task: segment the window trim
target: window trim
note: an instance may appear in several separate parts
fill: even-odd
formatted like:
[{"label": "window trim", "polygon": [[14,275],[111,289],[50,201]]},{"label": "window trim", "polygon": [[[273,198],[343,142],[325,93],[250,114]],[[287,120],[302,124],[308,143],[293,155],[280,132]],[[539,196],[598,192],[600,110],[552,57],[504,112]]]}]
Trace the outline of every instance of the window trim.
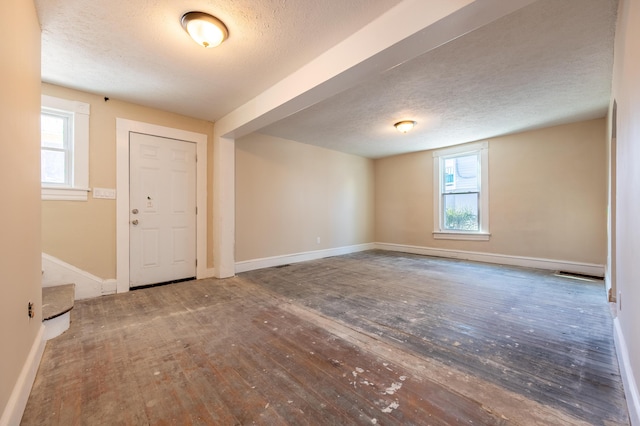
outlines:
[{"label": "window trim", "polygon": [[[484,141],[471,144],[466,144],[444,149],[433,151],[433,157],[434,161],[433,170],[434,200],[434,224],[433,239],[459,240],[486,241],[490,240],[489,223],[489,191],[488,168],[488,141]],[[442,169],[444,166],[444,160],[448,157],[474,153],[480,153],[480,198],[479,202],[480,222],[478,231],[458,231],[446,230],[442,228],[442,189],[444,186]]]},{"label": "window trim", "polygon": [[87,103],[59,98],[46,95],[41,95],[41,111],[65,112],[73,114],[72,155],[72,181],[69,186],[45,184],[41,183],[41,200],[49,200],[85,201],[88,199],[89,185],[89,127],[90,105]]}]

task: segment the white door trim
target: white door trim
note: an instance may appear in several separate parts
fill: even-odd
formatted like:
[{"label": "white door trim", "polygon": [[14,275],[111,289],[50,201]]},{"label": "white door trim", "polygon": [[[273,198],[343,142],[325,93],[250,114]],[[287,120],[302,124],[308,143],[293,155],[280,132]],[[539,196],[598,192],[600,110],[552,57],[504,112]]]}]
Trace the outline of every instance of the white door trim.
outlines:
[{"label": "white door trim", "polygon": [[118,293],[129,291],[129,133],[134,132],[192,142],[196,143],[197,148],[196,193],[196,202],[198,213],[196,221],[196,257],[197,261],[196,278],[203,278],[207,276],[207,214],[207,135],[198,133],[119,118],[116,118],[116,188],[117,192],[116,209],[116,276]]}]

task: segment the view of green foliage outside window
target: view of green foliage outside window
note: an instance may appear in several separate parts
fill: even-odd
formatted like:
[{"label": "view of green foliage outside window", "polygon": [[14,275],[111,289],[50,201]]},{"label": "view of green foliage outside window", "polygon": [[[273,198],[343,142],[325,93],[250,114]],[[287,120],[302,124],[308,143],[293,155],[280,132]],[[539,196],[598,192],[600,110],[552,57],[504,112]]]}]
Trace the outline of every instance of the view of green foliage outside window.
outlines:
[{"label": "view of green foliage outside window", "polygon": [[478,215],[468,208],[456,209],[450,208],[445,211],[445,228],[452,230],[459,230],[478,231]]}]

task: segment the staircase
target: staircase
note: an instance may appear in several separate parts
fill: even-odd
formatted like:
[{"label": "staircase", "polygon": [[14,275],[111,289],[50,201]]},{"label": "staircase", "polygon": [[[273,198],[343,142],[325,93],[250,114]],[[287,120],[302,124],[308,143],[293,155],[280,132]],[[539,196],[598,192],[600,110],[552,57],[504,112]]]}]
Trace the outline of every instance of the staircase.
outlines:
[{"label": "staircase", "polygon": [[55,286],[42,288],[42,307],[43,323],[45,327],[44,332],[44,339],[49,340],[60,335],[70,327],[70,312],[74,305],[75,293],[75,283]]}]

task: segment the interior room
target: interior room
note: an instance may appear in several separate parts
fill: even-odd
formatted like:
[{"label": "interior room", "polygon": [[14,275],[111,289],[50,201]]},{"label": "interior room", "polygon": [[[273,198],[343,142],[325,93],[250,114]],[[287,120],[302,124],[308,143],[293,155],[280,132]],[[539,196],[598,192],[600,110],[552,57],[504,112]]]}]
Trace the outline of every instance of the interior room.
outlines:
[{"label": "interior room", "polygon": [[[186,5],[168,1],[7,0],[1,6],[2,151],[0,171],[6,179],[1,264],[0,424],[109,424],[227,424],[640,424],[639,287],[638,169],[640,134],[640,0],[465,0],[237,1],[196,1]],[[46,313],[55,304],[48,296],[65,288],[64,313]],[[218,30],[218,40],[205,37],[197,24]]]}]

